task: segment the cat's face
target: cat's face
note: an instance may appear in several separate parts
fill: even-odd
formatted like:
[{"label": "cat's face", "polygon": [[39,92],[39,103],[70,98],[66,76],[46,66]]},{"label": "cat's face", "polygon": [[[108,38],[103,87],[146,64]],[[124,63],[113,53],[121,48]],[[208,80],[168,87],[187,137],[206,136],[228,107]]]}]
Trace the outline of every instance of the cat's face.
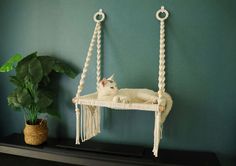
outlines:
[{"label": "cat's face", "polygon": [[99,94],[101,95],[108,96],[115,95],[117,93],[118,89],[116,83],[113,79],[113,76],[109,77],[108,79],[104,78],[104,79],[100,81],[99,86]]}]

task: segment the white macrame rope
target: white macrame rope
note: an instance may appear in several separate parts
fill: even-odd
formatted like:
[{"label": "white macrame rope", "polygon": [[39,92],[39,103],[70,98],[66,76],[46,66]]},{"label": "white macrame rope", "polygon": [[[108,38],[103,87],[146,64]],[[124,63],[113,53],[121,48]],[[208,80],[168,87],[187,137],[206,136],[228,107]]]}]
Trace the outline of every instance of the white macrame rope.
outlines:
[{"label": "white macrame rope", "polygon": [[159,95],[162,95],[165,91],[165,26],[164,21],[161,21],[160,24],[160,45],[159,62],[159,74],[158,81],[159,81],[158,85],[159,91]]},{"label": "white macrame rope", "polygon": [[[87,75],[87,73],[91,58],[93,52],[93,48],[97,37],[97,86],[101,78],[101,22],[104,21],[105,17],[105,15],[102,11],[102,9],[100,9],[99,12],[95,13],[94,18],[94,22],[95,20],[96,24],[92,38],[90,44],[87,55],[83,69],[80,81],[77,92],[76,97],[77,98],[79,97],[84,87],[85,79]],[[99,19],[96,17],[101,16],[101,18]]]},{"label": "white macrame rope", "polygon": [[90,62],[93,51],[93,49],[96,39],[97,36],[98,22],[95,27],[95,28],[90,44],[87,55],[83,69],[80,81],[77,92],[76,97],[78,98],[84,87],[85,79],[87,75],[88,69]]},{"label": "white macrame rope", "polygon": [[[165,90],[165,25],[164,20],[167,19],[168,15],[169,15],[168,11],[165,10],[163,6],[162,6],[160,10],[157,11],[156,16],[157,18],[160,22],[160,42],[159,61],[159,67],[158,86],[159,90],[158,91],[158,105],[157,109],[155,113],[154,135],[154,139],[153,152],[154,156],[157,157],[158,155],[158,149],[161,137],[162,137],[161,120],[161,115],[162,113],[160,109],[161,108],[161,104]],[[165,15],[164,17],[160,17],[160,13],[165,13]]]},{"label": "white macrame rope", "polygon": [[[84,141],[83,137],[84,139],[83,132],[83,126],[84,112],[83,105],[81,105],[81,113],[80,124],[81,128],[78,128],[77,134],[78,133],[80,133],[80,137],[82,142]],[[78,121],[78,123],[79,123],[79,122]],[[77,127],[78,127],[78,126],[77,125]]]},{"label": "white macrame rope", "polygon": [[158,149],[160,141],[161,134],[160,129],[160,123],[161,113],[157,111],[155,113],[155,122],[154,126],[155,124],[154,131],[154,142],[153,149],[153,153],[155,157],[158,157]]},{"label": "white macrame rope", "polygon": [[[78,98],[84,87],[85,80],[88,69],[89,63],[91,59],[93,49],[96,37],[97,31],[97,26],[98,22],[95,27],[95,28],[90,44],[86,59],[85,63],[81,77],[80,81],[76,95],[76,98]],[[81,129],[82,127],[82,121],[83,117],[80,114],[80,110],[79,110],[77,102],[76,104],[75,102],[76,119],[76,144],[80,144],[80,117],[81,119]],[[83,138],[83,133],[82,131],[81,134],[81,138]],[[82,110],[81,113],[83,112]],[[84,141],[83,139],[81,140]]]},{"label": "white macrame rope", "polygon": [[[94,18],[94,22],[95,20],[96,24],[87,54],[80,81],[77,90],[76,97],[73,99],[75,104],[76,118],[76,144],[80,144],[80,138],[82,142],[83,142],[89,139],[94,136],[98,133],[100,132],[100,108],[98,107],[92,107],[85,105],[81,105],[81,111],[79,110],[78,105],[78,100],[83,89],[84,89],[85,79],[86,78],[92,55],[94,46],[97,38],[97,88],[98,88],[100,80],[101,80],[101,22],[105,19],[105,15],[100,8],[99,12],[95,13]],[[98,16],[102,16],[99,19]]]},{"label": "white macrame rope", "polygon": [[161,21],[160,24],[160,51],[159,68],[159,75],[158,82],[159,80],[158,86],[159,90],[161,93],[161,95],[164,91],[165,93],[165,25],[164,21]]},{"label": "white macrame rope", "polygon": [[98,90],[100,79],[101,81],[101,23],[99,22],[97,26],[97,88]]},{"label": "white macrame rope", "polygon": [[80,117],[80,112],[78,108],[76,111],[76,144],[80,144],[80,131],[79,133],[80,126],[79,122],[81,121],[79,121]]}]

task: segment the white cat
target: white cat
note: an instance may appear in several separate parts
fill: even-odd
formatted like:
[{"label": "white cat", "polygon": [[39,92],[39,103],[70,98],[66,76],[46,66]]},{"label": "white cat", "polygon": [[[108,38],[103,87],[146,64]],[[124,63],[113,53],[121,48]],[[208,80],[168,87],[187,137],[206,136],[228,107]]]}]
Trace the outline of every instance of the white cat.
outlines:
[{"label": "white cat", "polygon": [[[111,101],[120,103],[139,102],[150,103],[157,104],[158,100],[157,92],[147,89],[118,89],[116,83],[113,79],[113,75],[107,79],[105,77],[104,79],[100,81],[98,89],[98,99],[103,100]],[[162,113],[161,116],[161,123],[164,123],[165,120],[171,110],[173,102],[171,97],[168,93],[164,92],[164,93],[161,99],[160,98],[159,108]]]},{"label": "white cat", "polygon": [[113,78],[113,75],[107,79],[105,77],[104,79],[100,81],[98,89],[98,99],[105,100],[114,101],[112,102],[122,103],[139,102],[152,103],[156,104],[158,101],[158,99],[157,92],[147,89],[119,89],[118,90],[117,85]]}]

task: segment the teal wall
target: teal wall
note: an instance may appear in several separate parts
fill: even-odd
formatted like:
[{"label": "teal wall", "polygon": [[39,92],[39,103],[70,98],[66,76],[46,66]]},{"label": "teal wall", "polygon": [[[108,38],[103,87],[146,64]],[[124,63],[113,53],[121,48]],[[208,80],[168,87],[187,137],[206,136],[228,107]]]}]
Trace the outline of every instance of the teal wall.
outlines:
[{"label": "teal wall", "polygon": [[[236,41],[236,1],[232,0],[223,1],[217,0],[180,0],[176,1],[156,0],[55,0],[0,0],[0,62],[2,63],[13,54],[17,53],[28,54],[37,50],[42,55],[49,54],[62,59],[82,69],[91,36],[95,25],[92,19],[93,15],[99,8],[103,8],[107,15],[106,21],[104,25],[104,74],[108,76],[115,72],[117,81],[120,87],[144,87],[157,90],[157,84],[159,32],[159,23],[154,16],[157,9],[163,4],[171,13],[166,25],[167,35],[166,51],[167,55],[167,89],[173,97],[174,107],[164,126],[164,138],[161,143],[162,148],[209,151],[216,152],[223,165],[236,165],[236,160],[236,87]],[[102,133],[94,139],[101,141],[148,146],[152,146],[153,138],[153,126],[154,118],[152,112],[132,111],[110,111],[104,110],[102,117]],[[71,100],[75,93],[80,76],[73,80],[63,77],[59,82],[60,89],[59,102],[60,119],[49,117],[50,136],[75,138],[75,119],[73,107]],[[1,74],[0,116],[1,136],[16,132],[21,132],[24,124],[22,113],[13,111],[8,107],[6,98],[13,87],[9,83],[7,74]],[[95,90],[95,59],[94,57],[87,81],[86,93]]]}]

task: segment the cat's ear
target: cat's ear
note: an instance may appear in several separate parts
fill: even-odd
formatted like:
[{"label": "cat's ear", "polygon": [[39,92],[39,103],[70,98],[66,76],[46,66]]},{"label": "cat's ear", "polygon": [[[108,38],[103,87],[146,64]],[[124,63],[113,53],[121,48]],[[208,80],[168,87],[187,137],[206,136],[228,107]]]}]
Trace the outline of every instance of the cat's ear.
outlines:
[{"label": "cat's ear", "polygon": [[114,80],[114,74],[113,74],[106,80]]},{"label": "cat's ear", "polygon": [[106,78],[103,78],[100,82],[100,84],[104,87],[107,83],[108,82]]}]

